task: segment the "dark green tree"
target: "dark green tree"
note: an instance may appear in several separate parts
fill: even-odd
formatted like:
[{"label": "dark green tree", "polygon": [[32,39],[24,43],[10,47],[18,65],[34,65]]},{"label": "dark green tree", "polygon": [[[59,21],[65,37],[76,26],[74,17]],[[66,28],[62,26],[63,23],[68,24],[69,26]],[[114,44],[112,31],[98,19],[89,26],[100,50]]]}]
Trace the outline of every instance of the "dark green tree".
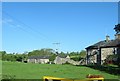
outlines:
[{"label": "dark green tree", "polygon": [[86,56],[86,51],[85,50],[81,50],[80,55],[81,58],[85,58]]},{"label": "dark green tree", "polygon": [[115,29],[116,33],[119,33],[120,31],[120,24],[116,25],[115,25],[114,31]]}]

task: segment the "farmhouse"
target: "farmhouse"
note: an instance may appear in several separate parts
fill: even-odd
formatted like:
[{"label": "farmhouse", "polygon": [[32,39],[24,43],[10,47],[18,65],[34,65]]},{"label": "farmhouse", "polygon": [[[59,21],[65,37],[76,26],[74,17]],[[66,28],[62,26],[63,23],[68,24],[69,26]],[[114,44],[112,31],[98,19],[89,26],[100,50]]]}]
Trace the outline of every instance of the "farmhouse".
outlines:
[{"label": "farmhouse", "polygon": [[49,56],[32,56],[28,57],[28,58],[27,62],[30,63],[36,63],[45,64],[49,62]]},{"label": "farmhouse", "polygon": [[68,56],[62,56],[58,55],[58,57],[57,55],[54,61],[55,64],[63,64],[70,60],[70,57]]},{"label": "farmhouse", "polygon": [[104,63],[106,58],[107,58],[108,55],[119,54],[120,53],[119,49],[120,51],[120,34],[118,33],[116,34],[115,35],[115,39],[114,40],[110,40],[109,36],[106,36],[106,40],[101,41],[90,46],[89,46],[86,48],[87,52],[86,64],[92,64],[90,63],[94,64],[96,63],[97,64],[103,64]]}]

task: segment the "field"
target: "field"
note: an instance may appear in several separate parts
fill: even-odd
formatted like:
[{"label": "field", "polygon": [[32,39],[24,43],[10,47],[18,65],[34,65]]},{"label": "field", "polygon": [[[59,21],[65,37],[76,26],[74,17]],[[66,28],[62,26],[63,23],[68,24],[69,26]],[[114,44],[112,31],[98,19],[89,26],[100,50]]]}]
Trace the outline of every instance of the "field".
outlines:
[{"label": "field", "polygon": [[0,80],[2,77],[2,61],[0,59]]},{"label": "field", "polygon": [[38,64],[26,63],[10,62],[3,62],[2,65],[3,78],[6,75],[14,76],[15,79],[42,79],[44,75],[45,76],[51,76],[65,78],[73,78],[82,79],[86,78],[86,75],[89,74],[99,74],[104,76],[106,80],[107,79],[116,79],[119,77],[114,75],[113,75],[100,71],[96,70],[83,66],[77,66],[67,65],[63,65],[47,64]]}]

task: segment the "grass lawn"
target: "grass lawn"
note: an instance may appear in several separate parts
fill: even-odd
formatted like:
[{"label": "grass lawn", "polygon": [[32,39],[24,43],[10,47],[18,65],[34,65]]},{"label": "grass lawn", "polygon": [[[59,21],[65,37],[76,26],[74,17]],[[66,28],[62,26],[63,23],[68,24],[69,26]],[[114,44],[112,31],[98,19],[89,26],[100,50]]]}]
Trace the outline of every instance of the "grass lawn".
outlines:
[{"label": "grass lawn", "polygon": [[92,69],[88,67],[82,66],[77,66],[67,65],[63,65],[47,64],[33,64],[29,63],[25,64],[26,63],[10,62],[2,62],[2,73],[3,77],[5,75],[9,75],[14,76],[15,74],[15,79],[42,79],[44,75],[45,76],[50,76],[64,78],[73,78],[82,79],[86,78],[86,75],[89,74],[99,74],[104,76],[106,80],[107,79],[116,79],[119,77],[114,75],[113,75],[100,71]]},{"label": "grass lawn", "polygon": [[2,61],[0,59],[0,81],[2,77]]}]

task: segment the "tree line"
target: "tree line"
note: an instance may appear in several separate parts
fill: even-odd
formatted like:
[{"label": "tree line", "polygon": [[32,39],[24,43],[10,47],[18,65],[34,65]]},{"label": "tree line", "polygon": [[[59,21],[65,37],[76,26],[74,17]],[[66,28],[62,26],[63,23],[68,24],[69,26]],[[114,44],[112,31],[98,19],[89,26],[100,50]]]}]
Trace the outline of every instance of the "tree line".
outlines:
[{"label": "tree line", "polygon": [[1,59],[1,60],[6,61],[11,61],[26,62],[28,58],[28,57],[33,56],[49,56],[50,58],[49,59],[50,61],[54,61],[55,57],[58,55],[62,56],[66,56],[69,55],[71,59],[75,60],[76,61],[82,60],[81,59],[86,57],[86,51],[84,50],[79,51],[81,52],[70,52],[64,53],[66,52],[61,52],[59,53],[52,49],[48,48],[42,48],[44,49],[29,51],[31,52],[25,52],[21,54],[19,53],[8,53],[5,51],[0,51],[0,54],[2,58]]}]

